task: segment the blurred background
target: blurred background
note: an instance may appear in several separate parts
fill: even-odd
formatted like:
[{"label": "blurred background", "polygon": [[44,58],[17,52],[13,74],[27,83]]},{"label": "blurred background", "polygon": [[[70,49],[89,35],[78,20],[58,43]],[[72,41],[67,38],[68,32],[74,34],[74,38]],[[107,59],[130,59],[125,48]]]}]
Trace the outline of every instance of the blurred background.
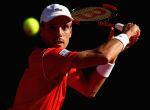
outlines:
[{"label": "blurred background", "polygon": [[[116,65],[111,74],[95,98],[91,99],[85,97],[81,95],[72,89],[68,87],[66,99],[64,104],[61,110],[92,110],[109,109],[107,108],[122,110],[122,108],[127,109],[134,109],[138,107],[142,110],[146,110],[148,107],[149,93],[149,81],[148,74],[150,73],[148,68],[149,64],[149,56],[148,52],[149,48],[148,43],[149,36],[148,29],[148,18],[147,3],[144,1],[119,0],[64,0],[28,0],[22,1],[15,0],[11,1],[6,1],[1,4],[5,6],[1,10],[1,63],[0,88],[1,86],[0,95],[0,110],[6,110],[10,107],[13,102],[17,86],[22,75],[28,63],[28,56],[36,43],[36,38],[40,35],[38,34],[31,37],[27,36],[23,30],[23,22],[26,18],[30,17],[34,17],[39,21],[42,10],[49,4],[53,3],[57,3],[62,4],[66,6],[71,10],[85,4],[96,4],[107,3],[116,6],[118,10],[118,16],[110,22],[117,23],[117,22],[126,23],[131,22],[135,23],[139,25],[141,29],[141,36],[138,42],[132,47],[128,50],[123,52],[117,60]],[[83,24],[81,25],[74,25],[73,31],[73,35],[69,44],[68,49],[73,50],[79,50],[92,48],[98,45],[98,40],[100,41],[103,37],[108,36],[109,32],[109,27],[104,27],[98,26],[94,24]]]}]

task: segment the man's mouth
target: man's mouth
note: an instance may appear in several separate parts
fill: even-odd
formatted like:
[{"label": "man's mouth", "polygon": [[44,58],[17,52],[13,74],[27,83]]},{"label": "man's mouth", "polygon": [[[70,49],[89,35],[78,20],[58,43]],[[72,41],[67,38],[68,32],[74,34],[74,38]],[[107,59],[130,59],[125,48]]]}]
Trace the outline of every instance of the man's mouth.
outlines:
[{"label": "man's mouth", "polygon": [[59,44],[64,42],[62,41],[56,41],[55,43]]},{"label": "man's mouth", "polygon": [[51,44],[53,44],[53,46],[57,47],[64,43],[65,42],[58,40],[60,41],[55,41]]}]

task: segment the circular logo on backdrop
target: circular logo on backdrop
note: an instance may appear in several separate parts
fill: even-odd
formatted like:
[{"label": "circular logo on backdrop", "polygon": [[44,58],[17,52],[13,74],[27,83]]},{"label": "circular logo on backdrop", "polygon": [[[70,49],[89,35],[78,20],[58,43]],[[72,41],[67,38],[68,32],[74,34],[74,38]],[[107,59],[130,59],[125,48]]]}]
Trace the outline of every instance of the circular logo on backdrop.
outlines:
[{"label": "circular logo on backdrop", "polygon": [[81,9],[73,12],[72,15],[75,20],[80,21],[97,21],[109,18],[110,16],[111,18],[111,13],[112,15],[111,11],[105,8],[99,7],[87,7],[82,9]]}]

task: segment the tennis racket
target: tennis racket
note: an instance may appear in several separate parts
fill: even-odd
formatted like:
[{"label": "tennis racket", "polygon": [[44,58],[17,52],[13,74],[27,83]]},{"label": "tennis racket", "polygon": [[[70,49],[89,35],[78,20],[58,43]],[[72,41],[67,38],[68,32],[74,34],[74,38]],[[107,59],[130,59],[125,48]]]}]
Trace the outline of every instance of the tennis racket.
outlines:
[{"label": "tennis racket", "polygon": [[[102,3],[104,4],[88,4],[80,6],[74,9],[72,9],[71,13],[73,18],[74,18],[73,24],[74,24],[73,32],[73,36],[71,40],[73,41],[71,47],[73,44],[73,49],[79,50],[90,49],[91,49],[103,43],[109,39],[110,39],[113,34],[114,34],[114,30],[111,30],[115,23],[114,22],[116,21],[112,21],[117,17],[118,14],[118,10],[117,7],[110,4]],[[84,46],[83,44],[84,41]],[[80,45],[75,45],[78,44]]]},{"label": "tennis racket", "polygon": [[71,12],[72,15],[74,19],[74,22],[75,24],[88,23],[96,22],[99,26],[113,26],[112,22],[111,24],[110,21],[111,20],[117,16],[118,12],[117,7],[113,5],[104,3],[102,4],[101,4],[98,6],[91,6],[89,5],[83,6],[79,8],[73,9]]}]

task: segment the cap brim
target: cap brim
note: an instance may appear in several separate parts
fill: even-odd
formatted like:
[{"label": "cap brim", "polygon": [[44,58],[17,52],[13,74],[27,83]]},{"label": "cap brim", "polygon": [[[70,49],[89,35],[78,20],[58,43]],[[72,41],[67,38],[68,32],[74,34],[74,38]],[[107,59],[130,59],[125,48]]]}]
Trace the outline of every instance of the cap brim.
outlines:
[{"label": "cap brim", "polygon": [[55,18],[63,16],[70,19],[71,21],[75,20],[71,17],[66,15],[56,15],[54,16],[48,17],[40,22],[48,22],[54,19]]}]

